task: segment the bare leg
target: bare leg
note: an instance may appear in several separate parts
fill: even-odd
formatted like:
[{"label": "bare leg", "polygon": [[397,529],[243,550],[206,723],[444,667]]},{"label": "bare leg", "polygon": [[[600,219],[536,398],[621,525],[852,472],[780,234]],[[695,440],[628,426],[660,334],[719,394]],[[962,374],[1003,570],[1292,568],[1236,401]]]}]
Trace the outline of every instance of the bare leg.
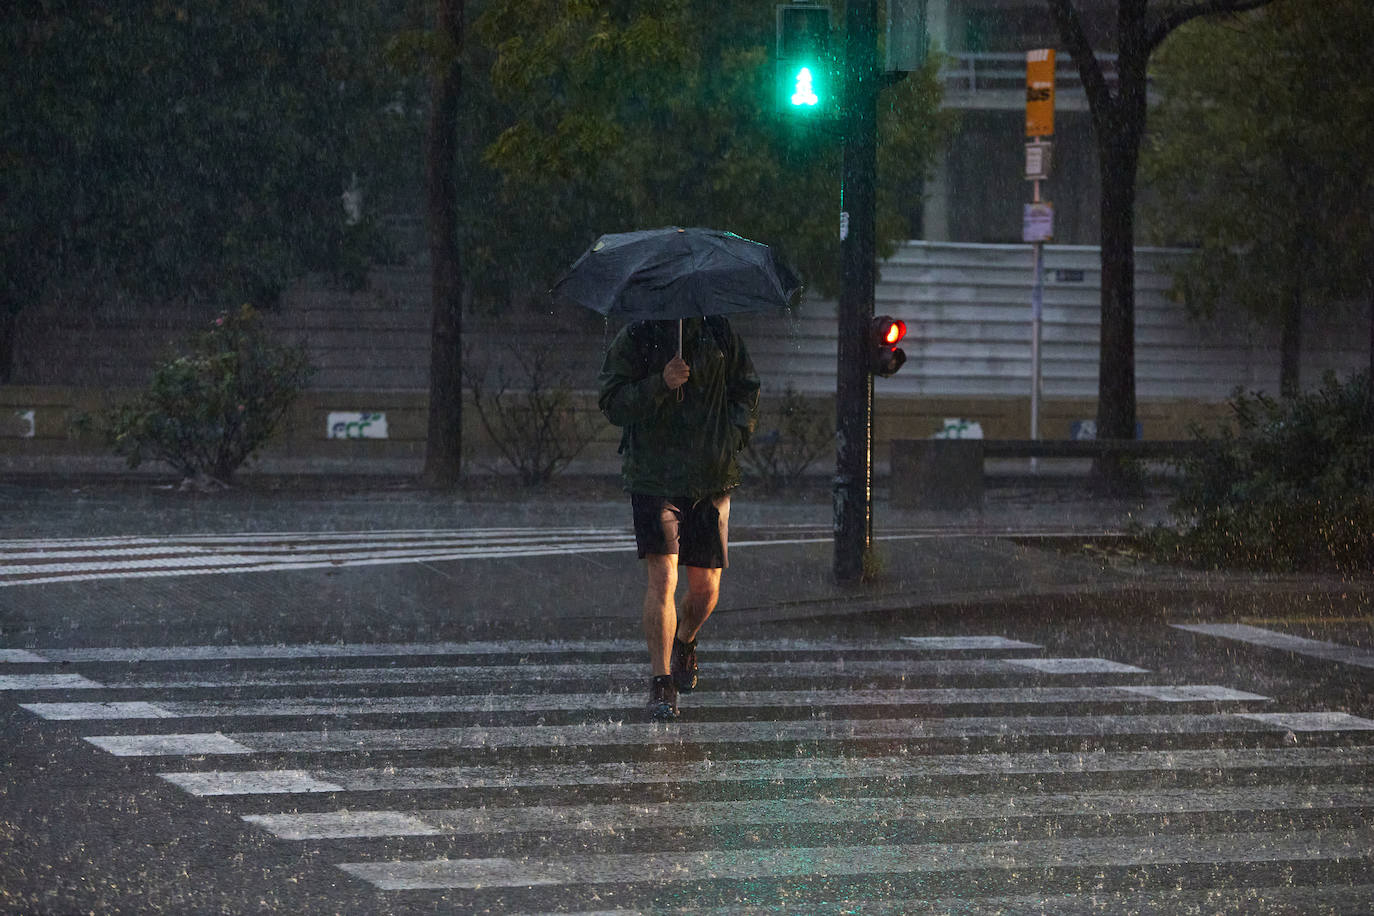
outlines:
[{"label": "bare leg", "polygon": [[678,555],[650,555],[645,556],[647,580],[643,609],[643,627],[654,676],[670,674],[670,658],[672,639],[677,626],[675,599],[678,575]]},{"label": "bare leg", "polygon": [[696,639],[697,634],[716,606],[718,600],[722,569],[687,566],[688,592],[682,611],[676,622],[676,637],[685,643],[689,643]]}]

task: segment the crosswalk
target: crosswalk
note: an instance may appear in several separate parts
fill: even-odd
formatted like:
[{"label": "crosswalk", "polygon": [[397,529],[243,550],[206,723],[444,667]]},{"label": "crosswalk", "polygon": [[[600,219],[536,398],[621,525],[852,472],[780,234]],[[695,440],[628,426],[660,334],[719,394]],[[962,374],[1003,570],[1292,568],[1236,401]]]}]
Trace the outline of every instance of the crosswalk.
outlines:
[{"label": "crosswalk", "polygon": [[0,587],[100,580],[300,570],[470,559],[510,558],[633,551],[633,534],[626,528],[521,528],[427,529],[342,532],[273,532],[169,536],[123,536],[86,538],[0,540]]},{"label": "crosswalk", "polygon": [[385,901],[386,913],[441,900],[445,912],[700,913],[1363,913],[1373,898],[1374,721],[1339,710],[1290,708],[1274,698],[1221,683],[1187,683],[1123,660],[1059,655],[1039,644],[1000,635],[952,634],[865,640],[726,640],[702,647],[703,689],[683,699],[681,721],[654,724],[643,717],[643,650],[637,640],[507,641],[383,644],[0,649],[0,698],[73,735],[72,744],[146,768],[148,780],[194,804],[220,804],[249,828]]},{"label": "crosswalk", "polygon": [[[635,544],[631,527],[615,527],[493,527],[454,529],[409,529],[325,532],[267,532],[150,536],[116,536],[85,538],[36,538],[0,540],[0,588],[90,581],[291,571],[366,566],[634,552]],[[813,525],[774,525],[764,529],[739,528],[730,541],[732,549],[832,541],[833,530]],[[947,527],[893,529],[884,533],[884,540],[938,539],[979,533],[980,529],[952,533]],[[1068,531],[1084,536],[1104,536],[1115,532],[1059,527],[983,531],[1026,538],[1060,535]]]}]

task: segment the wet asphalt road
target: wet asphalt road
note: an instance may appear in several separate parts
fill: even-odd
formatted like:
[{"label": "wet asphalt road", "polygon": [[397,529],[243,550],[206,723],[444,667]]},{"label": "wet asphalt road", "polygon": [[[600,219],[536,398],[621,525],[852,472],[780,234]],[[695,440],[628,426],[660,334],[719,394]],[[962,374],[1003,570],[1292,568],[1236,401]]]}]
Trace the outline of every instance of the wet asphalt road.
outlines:
[{"label": "wet asphalt road", "polygon": [[1012,527],[1084,531],[1120,522],[1120,507],[1074,505],[961,520],[883,516],[884,582],[853,591],[827,585],[823,506],[774,503],[740,511],[722,607],[701,639],[702,684],[671,726],[643,721],[644,657],[637,638],[638,577],[618,503],[441,504],[400,495],[366,500],[242,495],[217,503],[114,493],[39,493],[7,504],[0,589],[0,711],[5,743],[0,791],[0,912],[11,913],[1116,913],[1367,913],[1374,909],[1374,627],[1368,583],[1190,576],[1063,551],[1064,541],[1002,537]]}]

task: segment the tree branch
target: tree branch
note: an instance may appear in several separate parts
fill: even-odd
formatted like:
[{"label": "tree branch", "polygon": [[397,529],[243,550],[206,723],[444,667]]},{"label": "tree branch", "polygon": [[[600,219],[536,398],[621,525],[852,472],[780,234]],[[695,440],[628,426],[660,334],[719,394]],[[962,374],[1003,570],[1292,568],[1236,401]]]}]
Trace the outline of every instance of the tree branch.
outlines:
[{"label": "tree branch", "polygon": [[1201,1],[1175,10],[1164,17],[1148,34],[1146,41],[1147,53],[1153,52],[1167,37],[1171,32],[1195,18],[1226,13],[1239,13],[1249,11],[1266,5],[1273,0],[1201,0]]},{"label": "tree branch", "polygon": [[1079,71],[1081,81],[1095,118],[1100,119],[1106,116],[1112,97],[1102,70],[1084,30],[1081,19],[1072,0],[1047,0],[1047,4],[1056,23],[1060,36]]}]

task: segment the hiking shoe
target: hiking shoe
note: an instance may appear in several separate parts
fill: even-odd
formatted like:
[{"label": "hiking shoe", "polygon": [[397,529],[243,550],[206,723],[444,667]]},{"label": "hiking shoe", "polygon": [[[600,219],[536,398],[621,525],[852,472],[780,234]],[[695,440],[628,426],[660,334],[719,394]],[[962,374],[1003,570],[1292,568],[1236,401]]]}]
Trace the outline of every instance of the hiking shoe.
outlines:
[{"label": "hiking shoe", "polygon": [[686,643],[674,637],[671,655],[671,668],[672,676],[678,691],[684,693],[689,693],[696,688],[698,680],[698,668],[696,652],[696,640]]},{"label": "hiking shoe", "polygon": [[658,721],[669,721],[678,718],[677,697],[678,693],[672,675],[655,676],[651,679],[649,700],[647,704],[647,709],[651,719]]}]

